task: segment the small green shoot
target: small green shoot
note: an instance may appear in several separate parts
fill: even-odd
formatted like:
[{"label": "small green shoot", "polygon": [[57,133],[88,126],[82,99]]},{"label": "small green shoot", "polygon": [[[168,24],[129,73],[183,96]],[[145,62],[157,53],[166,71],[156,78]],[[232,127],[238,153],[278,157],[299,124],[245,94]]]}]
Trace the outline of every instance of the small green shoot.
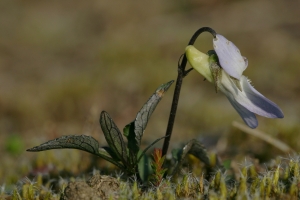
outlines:
[{"label": "small green shoot", "polygon": [[151,165],[153,172],[153,173],[150,178],[151,183],[156,187],[159,187],[161,184],[163,180],[164,175],[167,170],[168,169],[164,169],[163,166],[165,158],[165,156],[162,156],[162,150],[160,149],[155,148],[152,155],[153,160],[151,164]]}]

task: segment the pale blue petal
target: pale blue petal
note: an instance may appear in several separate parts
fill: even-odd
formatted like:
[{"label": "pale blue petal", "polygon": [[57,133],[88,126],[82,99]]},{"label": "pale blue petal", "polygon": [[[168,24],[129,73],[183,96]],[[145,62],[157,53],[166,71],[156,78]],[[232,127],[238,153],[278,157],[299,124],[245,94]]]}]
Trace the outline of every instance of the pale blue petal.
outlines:
[{"label": "pale blue petal", "polygon": [[236,101],[231,94],[227,93],[225,94],[231,104],[239,114],[243,120],[249,127],[254,129],[255,128],[258,126],[258,122],[254,113],[251,112],[245,108]]},{"label": "pale blue petal", "polygon": [[242,86],[243,92],[242,92],[245,99],[238,98],[238,102],[241,104],[250,111],[262,116],[270,118],[283,118],[284,116],[281,110],[276,104],[265,97],[261,94],[253,87],[251,85],[245,76],[242,76],[240,81]]},{"label": "pale blue petal", "polygon": [[233,106],[237,111],[249,127],[254,128],[257,123],[256,119],[254,119],[254,113],[265,117],[272,118],[283,118],[283,114],[279,107],[274,103],[265,97],[253,88],[245,76],[242,76],[240,80],[241,88],[243,90],[239,90],[236,85],[229,76],[223,69],[220,84],[218,85],[220,90],[225,94]]},{"label": "pale blue petal", "polygon": [[213,45],[216,52],[218,56],[221,67],[231,76],[235,78],[240,79],[244,70],[246,69],[248,62],[245,61],[238,48],[231,42],[227,40],[224,36],[217,34],[215,39],[213,39]]}]

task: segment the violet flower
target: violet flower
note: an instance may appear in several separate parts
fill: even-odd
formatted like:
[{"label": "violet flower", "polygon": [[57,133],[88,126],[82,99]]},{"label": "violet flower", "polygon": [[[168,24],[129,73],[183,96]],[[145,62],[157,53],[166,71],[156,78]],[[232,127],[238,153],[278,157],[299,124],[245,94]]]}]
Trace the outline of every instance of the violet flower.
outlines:
[{"label": "violet flower", "polygon": [[206,78],[210,82],[214,83],[216,91],[222,91],[247,125],[251,128],[256,128],[258,124],[255,114],[257,114],[269,118],[283,118],[284,116],[280,108],[274,103],[262,95],[254,88],[246,77],[242,75],[243,71],[247,68],[248,62],[246,58],[242,56],[238,48],[231,42],[227,40],[224,36],[217,34],[213,41],[214,51],[209,51],[208,55],[201,52],[191,45],[186,47],[186,56],[188,61],[192,67]]}]

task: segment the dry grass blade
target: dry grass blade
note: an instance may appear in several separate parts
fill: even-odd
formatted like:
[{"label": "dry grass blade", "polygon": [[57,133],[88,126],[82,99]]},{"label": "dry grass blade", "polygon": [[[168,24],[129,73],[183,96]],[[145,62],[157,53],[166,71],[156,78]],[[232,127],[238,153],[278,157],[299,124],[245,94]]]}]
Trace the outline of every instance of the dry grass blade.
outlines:
[{"label": "dry grass blade", "polygon": [[232,125],[236,128],[248,134],[256,137],[272,145],[277,148],[286,153],[295,153],[295,151],[290,147],[288,145],[277,139],[272,137],[261,131],[256,129],[252,129],[243,124],[240,123],[236,121],[233,121]]}]

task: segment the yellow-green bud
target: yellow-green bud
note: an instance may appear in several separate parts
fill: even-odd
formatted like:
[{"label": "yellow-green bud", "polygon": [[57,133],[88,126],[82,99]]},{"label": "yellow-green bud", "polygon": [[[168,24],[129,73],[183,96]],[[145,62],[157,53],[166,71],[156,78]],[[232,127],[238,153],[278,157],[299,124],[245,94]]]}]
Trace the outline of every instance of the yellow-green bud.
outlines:
[{"label": "yellow-green bud", "polygon": [[206,78],[209,82],[213,82],[213,79],[211,71],[209,65],[209,56],[197,50],[194,46],[190,45],[186,47],[185,52],[186,56],[188,61],[192,67]]}]

